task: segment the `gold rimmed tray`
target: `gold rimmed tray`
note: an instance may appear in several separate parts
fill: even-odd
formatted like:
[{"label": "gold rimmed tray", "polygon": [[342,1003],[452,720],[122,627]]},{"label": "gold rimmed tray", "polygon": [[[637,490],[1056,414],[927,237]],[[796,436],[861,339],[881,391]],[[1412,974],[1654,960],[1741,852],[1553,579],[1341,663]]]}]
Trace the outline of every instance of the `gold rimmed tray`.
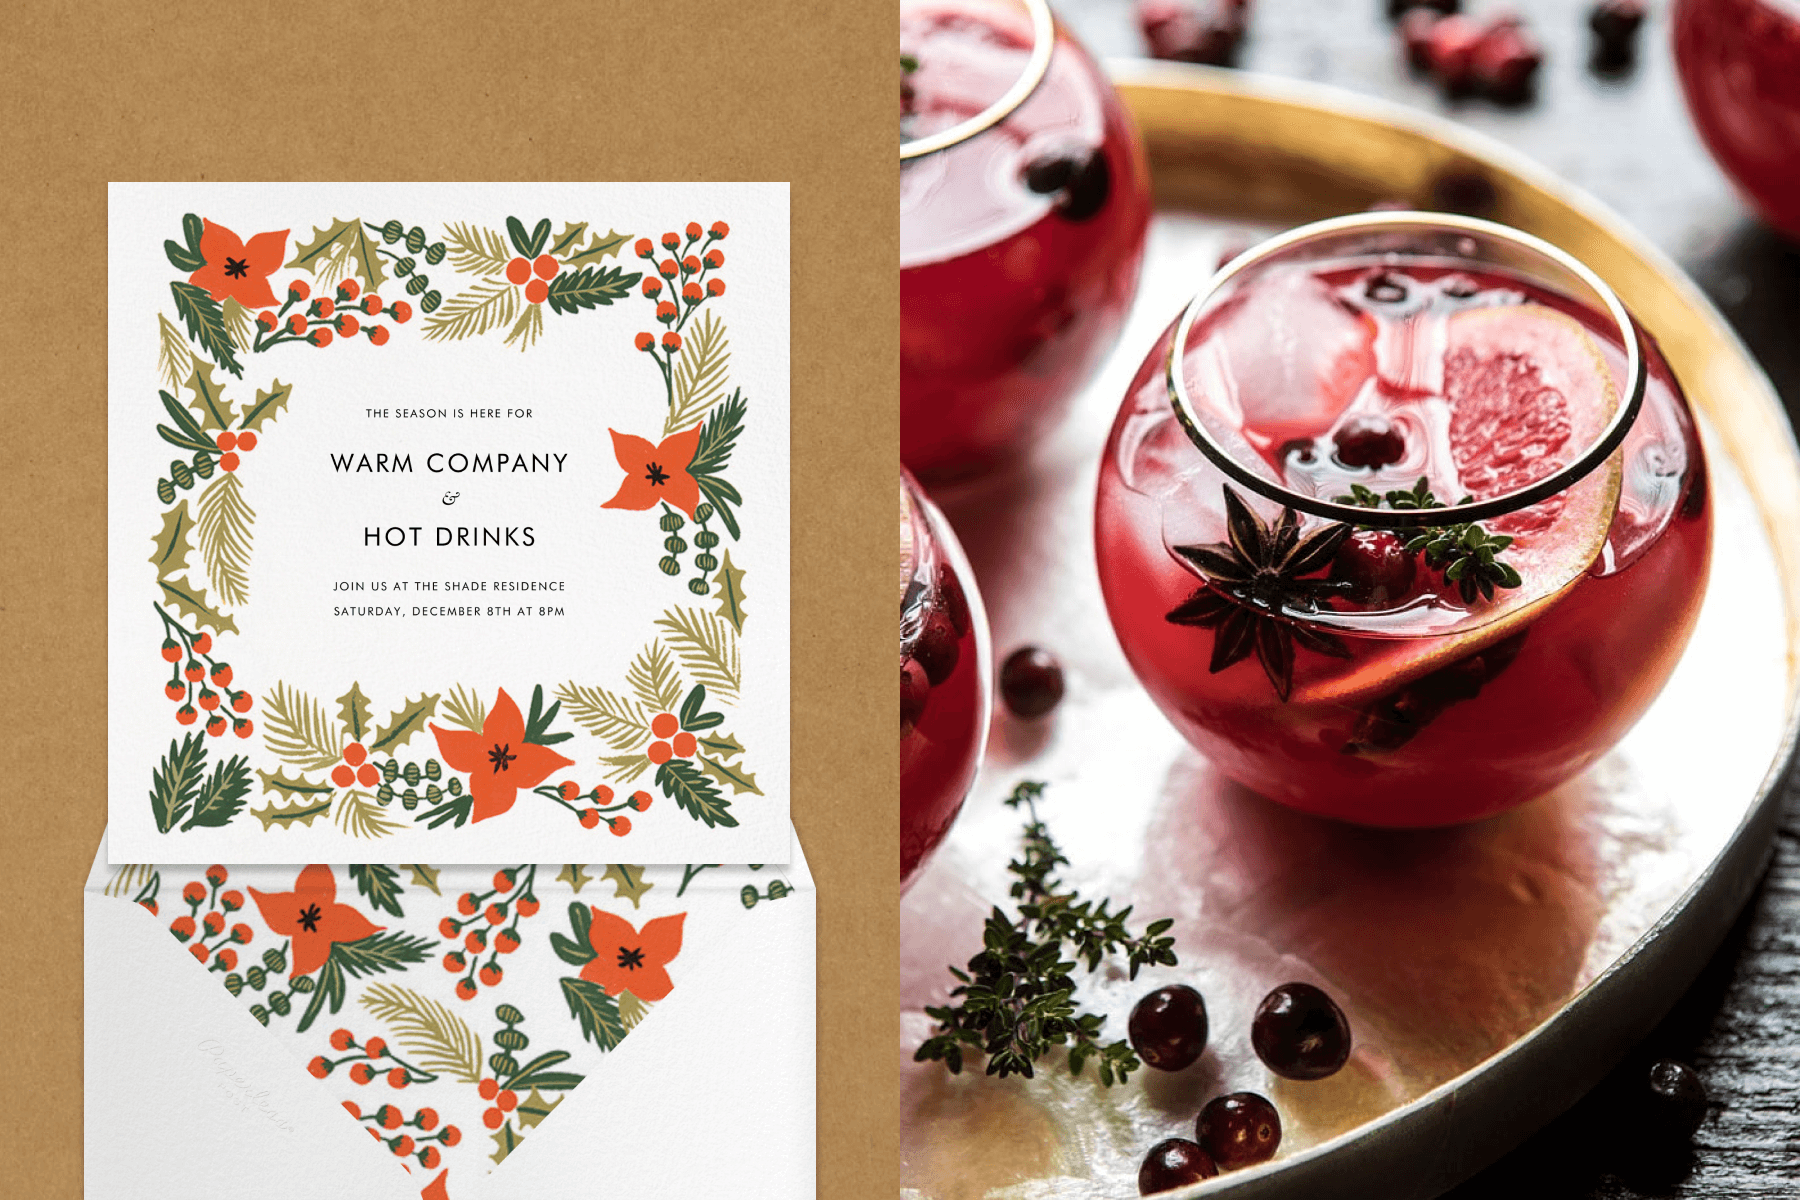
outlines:
[{"label": "gold rimmed tray", "polygon": [[[1795,731],[1800,605],[1800,457],[1771,386],[1720,317],[1678,269],[1597,203],[1501,145],[1444,120],[1332,89],[1202,68],[1125,61],[1112,70],[1147,139],[1158,204],[1140,295],[1117,352],[1056,437],[1018,471],[938,498],[962,536],[988,605],[998,657],[1026,642],[1048,647],[1065,662],[1069,695],[1052,720],[1029,726],[997,713],[981,778],[949,840],[902,901],[901,1191],[928,1200],[1133,1197],[1142,1153],[1164,1136],[1192,1136],[1194,1114],[1211,1095],[1247,1088],[1271,1096],[1285,1120],[1284,1146],[1274,1162],[1199,1184],[1193,1195],[1247,1197],[1431,1197],[1469,1175],[1571,1103],[1652,1026],[1696,974],[1746,899],[1767,856]],[[1244,236],[1400,198],[1426,207],[1448,195],[1476,200],[1488,216],[1546,238],[1596,269],[1659,342],[1701,418],[1715,496],[1715,563],[1698,629],[1669,687],[1621,745],[1579,780],[1497,819],[1463,828],[1399,834],[1347,828],[1279,809],[1225,782],[1171,730],[1132,678],[1108,625],[1093,566],[1092,501],[1100,448],[1127,381],[1151,343],[1231,244]],[[1213,1026],[1207,1055],[1185,1073],[1142,1072],[1110,1091],[1051,1066],[1034,1080],[1000,1080],[910,1060],[950,982],[946,967],[979,949],[982,917],[1005,896],[1020,820],[998,801],[1022,777],[1052,783],[1041,812],[1072,861],[1065,878],[1149,916],[1175,916],[1180,968],[1089,977],[1083,996],[1119,1037],[1135,999],[1165,982],[1190,982],[1206,996]],[[1324,983],[1347,1007],[1358,1041],[1349,1067],[1325,1082],[1298,1085],[1273,1078],[1249,1050],[1249,1016],[1267,988],[1296,977]]]}]

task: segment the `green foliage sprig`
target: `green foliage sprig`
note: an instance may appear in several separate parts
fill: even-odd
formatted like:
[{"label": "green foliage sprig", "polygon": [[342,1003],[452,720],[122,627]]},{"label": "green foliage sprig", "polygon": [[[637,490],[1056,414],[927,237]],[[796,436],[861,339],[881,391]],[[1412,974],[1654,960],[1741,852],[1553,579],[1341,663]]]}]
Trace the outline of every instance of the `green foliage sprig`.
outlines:
[{"label": "green foliage sprig", "polygon": [[[1491,601],[1497,588],[1517,588],[1523,581],[1515,568],[1497,557],[1515,541],[1511,536],[1489,534],[1480,524],[1472,522],[1418,530],[1403,543],[1408,553],[1423,554],[1428,567],[1441,571],[1446,582],[1457,586],[1464,603],[1472,603],[1478,594]],[[1371,509],[1381,507],[1384,501],[1391,510],[1437,509],[1447,507],[1434,496],[1422,475],[1411,489],[1390,491],[1380,494],[1359,484],[1353,484],[1351,494],[1337,497],[1336,501]],[[1472,497],[1465,497],[1459,504],[1472,503]]]},{"label": "green foliage sprig", "polygon": [[1103,1016],[1081,1010],[1074,1000],[1074,970],[1083,964],[1091,974],[1108,955],[1124,955],[1132,979],[1145,964],[1176,965],[1170,918],[1153,921],[1136,937],[1125,926],[1133,908],[1110,912],[1110,900],[1088,901],[1056,880],[1056,868],[1069,864],[1034,808],[1046,785],[1022,781],[1004,803],[1029,811],[1020,858],[1009,863],[1018,915],[1012,918],[996,905],[985,924],[983,950],[968,961],[967,970],[949,968],[959,983],[950,993],[955,1003],[925,1010],[937,1022],[936,1033],[917,1049],[915,1061],[942,1061],[951,1073],[960,1073],[966,1050],[987,1056],[986,1074],[1034,1076],[1036,1063],[1055,1046],[1068,1046],[1069,1073],[1079,1076],[1089,1058],[1095,1059],[1100,1082],[1106,1086],[1125,1081],[1142,1063],[1126,1041],[1101,1042]]}]

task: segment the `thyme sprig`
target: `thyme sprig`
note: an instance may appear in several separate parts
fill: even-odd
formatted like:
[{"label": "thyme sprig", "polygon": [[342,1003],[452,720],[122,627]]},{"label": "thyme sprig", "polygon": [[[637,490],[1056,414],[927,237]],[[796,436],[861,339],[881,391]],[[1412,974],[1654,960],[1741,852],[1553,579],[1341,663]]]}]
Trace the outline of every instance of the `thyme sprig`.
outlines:
[{"label": "thyme sprig", "polygon": [[962,1071],[965,1050],[987,1056],[987,1075],[1033,1077],[1036,1063],[1054,1046],[1068,1045],[1068,1071],[1078,1077],[1090,1057],[1096,1061],[1098,1078],[1105,1087],[1124,1082],[1142,1063],[1126,1041],[1101,1042],[1103,1016],[1081,1010],[1074,1000],[1074,970],[1083,963],[1091,974],[1108,955],[1124,955],[1132,979],[1145,964],[1176,965],[1170,918],[1153,921],[1134,937],[1125,925],[1133,907],[1111,913],[1110,900],[1086,901],[1056,880],[1056,869],[1069,864],[1034,808],[1046,785],[1030,781],[1018,784],[1005,804],[1028,811],[1021,858],[1009,862],[1008,869],[1016,878],[1009,891],[1019,913],[1015,919],[996,906],[985,923],[983,950],[969,960],[966,971],[950,967],[959,984],[949,993],[956,1003],[925,1009],[937,1024],[935,1032],[915,1053],[915,1061],[941,1061],[953,1075]]},{"label": "thyme sprig", "polygon": [[[1409,553],[1423,554],[1428,567],[1441,571],[1445,582],[1456,585],[1464,603],[1472,603],[1478,594],[1491,601],[1497,588],[1516,588],[1523,582],[1516,569],[1498,558],[1515,540],[1510,536],[1489,534],[1479,523],[1470,522],[1420,530],[1403,543]],[[1360,484],[1351,484],[1351,494],[1338,496],[1336,501],[1371,509],[1381,507],[1384,502],[1392,509],[1435,509],[1447,507],[1433,495],[1425,477],[1421,476],[1412,488],[1379,493]],[[1459,504],[1469,504],[1473,497],[1465,497]]]}]

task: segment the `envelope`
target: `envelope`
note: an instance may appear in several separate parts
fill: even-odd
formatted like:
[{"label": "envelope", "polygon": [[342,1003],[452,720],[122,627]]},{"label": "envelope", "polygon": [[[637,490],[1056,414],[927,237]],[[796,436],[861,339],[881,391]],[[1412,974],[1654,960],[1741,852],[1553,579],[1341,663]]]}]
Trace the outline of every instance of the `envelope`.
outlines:
[{"label": "envelope", "polygon": [[796,838],[786,866],[110,865],[104,839],[85,887],[85,1193],[89,1200],[320,1200],[498,1200],[532,1196],[805,1198],[814,1195],[814,886]]}]

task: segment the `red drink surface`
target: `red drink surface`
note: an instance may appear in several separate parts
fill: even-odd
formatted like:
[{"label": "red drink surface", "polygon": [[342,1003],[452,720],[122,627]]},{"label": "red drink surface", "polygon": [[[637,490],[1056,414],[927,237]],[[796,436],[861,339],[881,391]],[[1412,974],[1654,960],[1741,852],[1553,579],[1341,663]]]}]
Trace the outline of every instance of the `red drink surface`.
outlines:
[{"label": "red drink surface", "polygon": [[904,886],[946,835],[975,779],[986,738],[991,701],[991,677],[985,616],[965,560],[944,517],[904,479],[901,494],[900,648],[901,666],[900,768],[901,772],[901,879]]},{"label": "red drink surface", "polygon": [[1783,0],[1678,0],[1673,15],[1675,58],[1692,117],[1715,158],[1770,223],[1790,237],[1800,238],[1800,6]]},{"label": "red drink surface", "polygon": [[[941,151],[901,163],[901,305],[902,462],[929,484],[976,474],[1006,462],[1054,426],[1115,341],[1137,285],[1149,215],[1148,172],[1136,132],[1115,92],[1085,50],[1059,27],[1047,72],[1033,93],[996,126]],[[902,8],[901,51],[919,64],[904,77],[910,114],[903,117],[903,137],[915,139],[955,125],[992,105],[1020,76],[1031,53],[1032,31],[1022,7],[979,0],[932,0]]]},{"label": "red drink surface", "polygon": [[[1124,401],[1103,459],[1097,510],[1098,565],[1111,620],[1133,669],[1164,713],[1223,773],[1270,798],[1312,812],[1371,825],[1431,826],[1477,819],[1533,798],[1580,772],[1613,745],[1648,707],[1674,667],[1697,616],[1707,576],[1711,529],[1704,461],[1692,419],[1667,364],[1646,338],[1649,383],[1644,405],[1614,462],[1549,501],[1482,523],[1489,532],[1517,535],[1511,554],[1525,566],[1523,586],[1469,602],[1421,561],[1378,600],[1329,599],[1319,619],[1290,622],[1337,638],[1343,658],[1294,640],[1291,692],[1283,701],[1255,652],[1213,672],[1217,630],[1168,619],[1207,584],[1173,546],[1221,539],[1224,477],[1194,446],[1171,415],[1164,372],[1173,326],[1147,357]],[[1624,356],[1600,314],[1508,275],[1417,269],[1335,269],[1329,265],[1276,271],[1245,286],[1237,312],[1222,304],[1189,335],[1185,378],[1235,387],[1241,449],[1292,490],[1334,498],[1360,478],[1378,490],[1423,474],[1438,497],[1487,499],[1549,475],[1579,455],[1610,411],[1588,412],[1622,375]],[[1375,471],[1336,463],[1338,431],[1372,415],[1400,430],[1405,453]],[[1231,324],[1266,301],[1291,318],[1279,335]],[[1359,299],[1374,274],[1392,278],[1409,299],[1388,307]],[[1243,491],[1266,520],[1281,507]],[[1617,505],[1594,503],[1619,480]],[[1330,523],[1306,517],[1302,538]]]}]

